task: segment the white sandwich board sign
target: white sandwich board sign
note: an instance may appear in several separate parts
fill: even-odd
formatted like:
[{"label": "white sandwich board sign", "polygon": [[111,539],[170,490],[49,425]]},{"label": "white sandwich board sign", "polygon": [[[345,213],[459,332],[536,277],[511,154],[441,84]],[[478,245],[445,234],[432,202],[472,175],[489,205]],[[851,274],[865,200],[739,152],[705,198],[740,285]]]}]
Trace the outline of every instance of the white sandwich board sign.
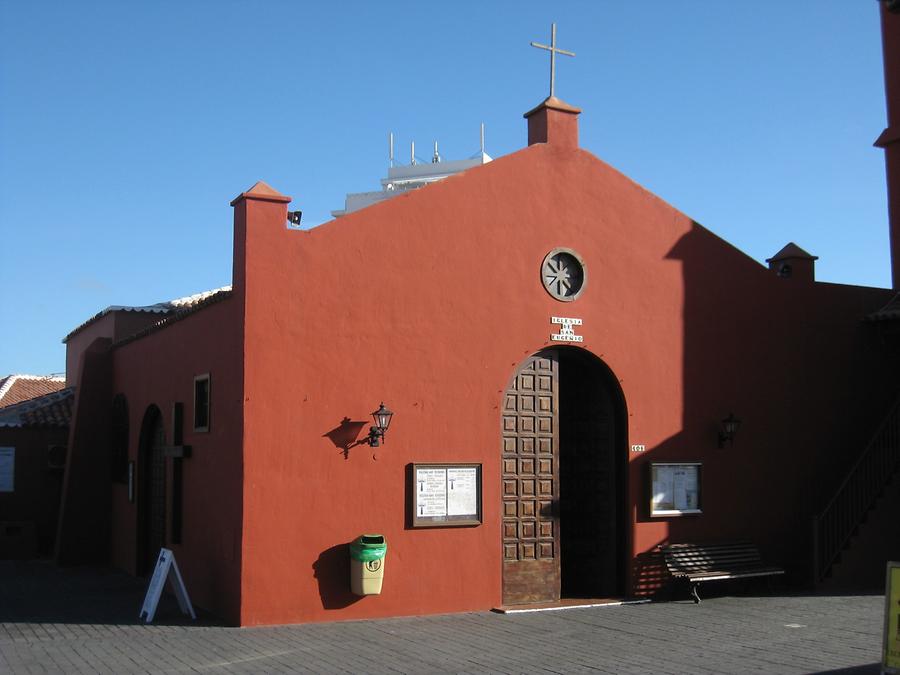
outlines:
[{"label": "white sandwich board sign", "polygon": [[151,623],[155,615],[163,587],[168,580],[171,589],[175,595],[182,613],[190,615],[192,619],[196,619],[196,615],[189,599],[188,594],[172,550],[161,548],[153,574],[151,578],[139,617],[147,623]]}]

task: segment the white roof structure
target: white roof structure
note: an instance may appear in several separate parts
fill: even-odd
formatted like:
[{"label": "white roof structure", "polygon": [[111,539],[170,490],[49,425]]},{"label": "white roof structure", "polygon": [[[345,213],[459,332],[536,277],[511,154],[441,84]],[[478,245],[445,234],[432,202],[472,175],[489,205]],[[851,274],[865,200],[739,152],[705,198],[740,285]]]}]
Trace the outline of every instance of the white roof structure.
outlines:
[{"label": "white roof structure", "polygon": [[386,178],[381,179],[382,191],[377,191],[347,194],[344,208],[331,211],[332,216],[339,217],[391,198],[408,191],[420,188],[466,170],[492,161],[491,157],[483,151],[483,129],[482,132],[482,150],[470,159],[442,161],[435,142],[433,159],[430,163],[416,162],[413,145],[412,164],[401,166],[394,166],[393,155],[393,139],[391,136],[391,161]]},{"label": "white roof structure", "polygon": [[120,305],[108,306],[71,331],[61,342],[66,343],[68,339],[96,320],[112,312],[122,311],[127,312],[142,312],[163,314],[167,315],[180,310],[188,309],[220,293],[229,292],[232,288],[230,284],[222,287],[183,297],[150,305],[140,306]]},{"label": "white roof structure", "polygon": [[101,311],[100,315],[108,313],[112,311],[126,311],[160,313],[166,313],[176,309],[192,306],[220,292],[231,290],[231,284],[218,288],[187,296],[171,300],[144,306],[111,306]]}]

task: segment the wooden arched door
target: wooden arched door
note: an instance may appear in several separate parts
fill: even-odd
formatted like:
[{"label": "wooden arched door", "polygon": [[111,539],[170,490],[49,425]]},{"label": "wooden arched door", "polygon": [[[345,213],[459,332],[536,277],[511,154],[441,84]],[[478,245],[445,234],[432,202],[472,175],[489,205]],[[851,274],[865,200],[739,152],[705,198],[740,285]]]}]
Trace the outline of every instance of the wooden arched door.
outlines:
[{"label": "wooden arched door", "polygon": [[502,490],[503,602],[509,604],[557,600],[560,596],[560,544],[558,509],[558,407],[559,363],[556,351],[548,350],[528,359],[520,367],[504,396],[502,418]]},{"label": "wooden arched door", "polygon": [[502,507],[503,604],[554,602],[562,597],[607,598],[622,594],[624,587],[627,439],[627,414],[621,389],[611,370],[600,359],[583,349],[561,347],[544,350],[522,363],[504,394],[502,416]]}]

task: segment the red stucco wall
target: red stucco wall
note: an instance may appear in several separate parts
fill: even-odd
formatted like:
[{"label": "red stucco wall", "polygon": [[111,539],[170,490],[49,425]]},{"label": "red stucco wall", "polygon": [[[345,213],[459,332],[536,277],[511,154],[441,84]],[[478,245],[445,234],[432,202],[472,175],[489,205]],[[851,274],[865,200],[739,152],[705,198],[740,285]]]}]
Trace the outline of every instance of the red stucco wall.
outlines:
[{"label": "red stucco wall", "polygon": [[[484,609],[500,603],[500,410],[502,392],[522,359],[549,345],[551,315],[583,318],[583,348],[602,358],[620,380],[629,413],[629,443],[645,444],[647,452],[629,456],[630,539],[624,562],[664,541],[745,536],[757,540],[770,557],[800,569],[805,563],[808,520],[856,452],[886,397],[862,317],[888,300],[886,291],[782,280],[584,151],[539,144],[458,176],[305,232],[286,230],[284,204],[248,201],[245,279],[246,295],[242,624],[291,622]],[[484,524],[475,528],[419,530],[405,529],[405,468],[409,462],[482,462]],[[704,515],[650,522],[642,515],[644,463],[651,460],[704,461]],[[346,543],[363,532],[383,532],[389,544],[383,595],[359,599],[347,591]],[[587,289],[575,303],[557,303],[541,288],[538,269],[545,253],[560,245],[580,252],[590,270]],[[396,413],[384,447],[355,446],[345,454],[328,436],[346,420],[368,424],[368,415],[383,399]],[[732,410],[745,422],[733,449],[716,448],[717,424]]]},{"label": "red stucco wall", "polygon": [[888,190],[888,202],[891,227],[891,243],[893,283],[895,288],[900,288],[900,13],[889,12],[886,8],[885,3],[881,3],[882,38],[885,78],[885,90],[888,124],[886,129],[879,140],[879,145],[885,149]]}]

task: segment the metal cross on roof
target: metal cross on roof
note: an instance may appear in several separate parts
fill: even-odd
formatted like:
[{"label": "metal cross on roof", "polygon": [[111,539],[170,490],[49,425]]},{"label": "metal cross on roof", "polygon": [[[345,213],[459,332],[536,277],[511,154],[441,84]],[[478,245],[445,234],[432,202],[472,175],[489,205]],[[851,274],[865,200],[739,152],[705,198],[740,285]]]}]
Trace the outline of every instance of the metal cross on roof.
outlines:
[{"label": "metal cross on roof", "polygon": [[574,57],[575,53],[557,48],[556,45],[556,24],[552,22],[551,35],[551,42],[550,46],[545,45],[534,42],[529,43],[534,47],[541,48],[550,51],[551,58],[550,77],[550,97],[555,96],[555,59],[557,53]]}]

